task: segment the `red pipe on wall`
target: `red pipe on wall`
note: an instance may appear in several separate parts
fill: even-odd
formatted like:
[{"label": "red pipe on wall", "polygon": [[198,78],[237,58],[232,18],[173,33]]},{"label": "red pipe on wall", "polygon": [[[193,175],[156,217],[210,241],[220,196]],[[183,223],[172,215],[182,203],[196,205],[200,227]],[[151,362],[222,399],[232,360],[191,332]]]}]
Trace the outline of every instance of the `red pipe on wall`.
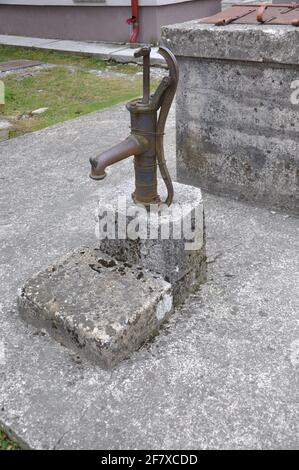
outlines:
[{"label": "red pipe on wall", "polygon": [[131,34],[129,40],[130,43],[137,43],[138,41],[140,27],[139,29],[139,5],[138,0],[131,0],[131,18],[128,18],[127,21],[128,24],[132,25],[132,29]]}]

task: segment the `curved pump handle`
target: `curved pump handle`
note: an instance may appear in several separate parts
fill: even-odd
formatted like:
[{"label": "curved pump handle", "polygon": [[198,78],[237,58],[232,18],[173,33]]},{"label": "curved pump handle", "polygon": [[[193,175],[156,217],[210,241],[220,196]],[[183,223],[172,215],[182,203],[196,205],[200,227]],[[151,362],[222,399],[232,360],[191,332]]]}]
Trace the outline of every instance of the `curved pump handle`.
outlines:
[{"label": "curved pump handle", "polygon": [[176,58],[172,52],[167,48],[163,46],[159,46],[158,53],[163,57],[167,64],[169,71],[169,77],[171,81],[175,82],[175,90],[176,90],[179,78],[179,71],[178,64]]},{"label": "curved pump handle", "polygon": [[164,153],[164,133],[166,122],[177,88],[179,77],[178,63],[173,53],[168,48],[160,46],[158,52],[165,60],[169,69],[169,75],[166,79],[162,81],[153,97],[153,102],[155,99],[160,110],[157,126],[157,158],[160,172],[166,186],[168,194],[165,202],[169,207],[173,200],[174,191],[172,181],[167,166]]}]

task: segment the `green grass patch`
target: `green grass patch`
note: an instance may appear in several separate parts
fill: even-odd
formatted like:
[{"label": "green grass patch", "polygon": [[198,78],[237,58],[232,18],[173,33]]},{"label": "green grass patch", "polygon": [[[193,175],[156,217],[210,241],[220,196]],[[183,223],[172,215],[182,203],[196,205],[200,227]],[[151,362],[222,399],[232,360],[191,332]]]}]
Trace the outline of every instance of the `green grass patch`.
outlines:
[{"label": "green grass patch", "polygon": [[[74,65],[83,68],[100,70],[107,67],[108,62],[95,56],[83,54],[74,54],[63,52],[52,51],[48,50],[9,46],[0,45],[0,62],[23,59],[40,61],[53,64]],[[126,64],[118,64],[115,62],[109,62],[109,67],[116,71],[127,73],[136,73],[136,68],[140,69],[134,65]]]},{"label": "green grass patch", "polygon": [[[87,71],[78,69],[74,72],[62,67],[43,71],[41,75],[27,77],[20,81],[16,81],[12,75],[4,78],[6,99],[4,110],[4,115],[15,122],[15,135],[33,131],[107,107],[117,103],[131,99],[140,94],[141,88],[141,81],[128,79],[121,77],[100,78],[92,75]],[[44,107],[49,108],[45,113],[35,116],[27,117],[31,111]]]},{"label": "green grass patch", "polygon": [[6,434],[0,429],[0,450],[17,450],[18,448],[18,446],[8,438]]},{"label": "green grass patch", "polygon": [[[112,65],[95,57],[90,57],[39,50],[0,46],[0,62],[15,59],[21,59],[40,60],[46,63],[59,64],[54,68],[40,70],[39,74],[35,74],[22,78],[17,72],[2,78],[5,85],[5,104],[1,112],[3,116],[13,122],[14,128],[10,135],[11,137],[38,130],[53,124],[61,122],[132,99],[142,94],[142,76],[132,76],[133,72],[141,71],[139,67],[127,65]],[[94,69],[121,72],[125,76],[107,76],[99,77],[89,73],[89,69]],[[44,113],[34,116],[30,114],[33,110],[44,107],[49,109]],[[76,66],[70,70],[69,65]]]}]

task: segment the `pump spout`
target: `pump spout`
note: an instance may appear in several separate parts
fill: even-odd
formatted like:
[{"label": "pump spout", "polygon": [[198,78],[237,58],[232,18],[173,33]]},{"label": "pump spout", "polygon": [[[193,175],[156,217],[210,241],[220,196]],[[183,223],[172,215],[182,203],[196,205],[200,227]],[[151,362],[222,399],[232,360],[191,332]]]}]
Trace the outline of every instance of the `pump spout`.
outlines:
[{"label": "pump spout", "polygon": [[132,134],[120,143],[112,147],[108,150],[104,152],[96,157],[90,159],[91,166],[91,170],[90,177],[95,180],[100,180],[105,178],[106,174],[105,170],[107,167],[131,156],[137,156],[143,153],[148,149],[150,144],[146,138],[142,136]]}]

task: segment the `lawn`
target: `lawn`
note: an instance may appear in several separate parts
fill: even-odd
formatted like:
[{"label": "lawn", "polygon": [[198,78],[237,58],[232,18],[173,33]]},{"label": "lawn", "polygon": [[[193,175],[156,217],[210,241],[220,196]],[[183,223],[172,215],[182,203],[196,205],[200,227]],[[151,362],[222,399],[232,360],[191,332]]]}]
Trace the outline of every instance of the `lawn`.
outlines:
[{"label": "lawn", "polygon": [[[132,65],[114,64],[94,57],[31,49],[6,46],[0,46],[0,62],[19,59],[39,60],[47,64],[55,64],[57,67],[36,70],[32,69],[26,69],[25,73],[16,72],[0,78],[5,83],[5,104],[1,111],[2,117],[10,120],[13,125],[10,137],[41,129],[50,125],[80,116],[93,111],[99,110],[117,103],[129,100],[142,94],[142,79],[140,66]],[[39,108],[49,108],[45,113],[34,116],[30,113]]]},{"label": "lawn", "polygon": [[18,448],[18,446],[10,440],[9,439],[4,432],[0,429],[0,450],[17,450]]}]

